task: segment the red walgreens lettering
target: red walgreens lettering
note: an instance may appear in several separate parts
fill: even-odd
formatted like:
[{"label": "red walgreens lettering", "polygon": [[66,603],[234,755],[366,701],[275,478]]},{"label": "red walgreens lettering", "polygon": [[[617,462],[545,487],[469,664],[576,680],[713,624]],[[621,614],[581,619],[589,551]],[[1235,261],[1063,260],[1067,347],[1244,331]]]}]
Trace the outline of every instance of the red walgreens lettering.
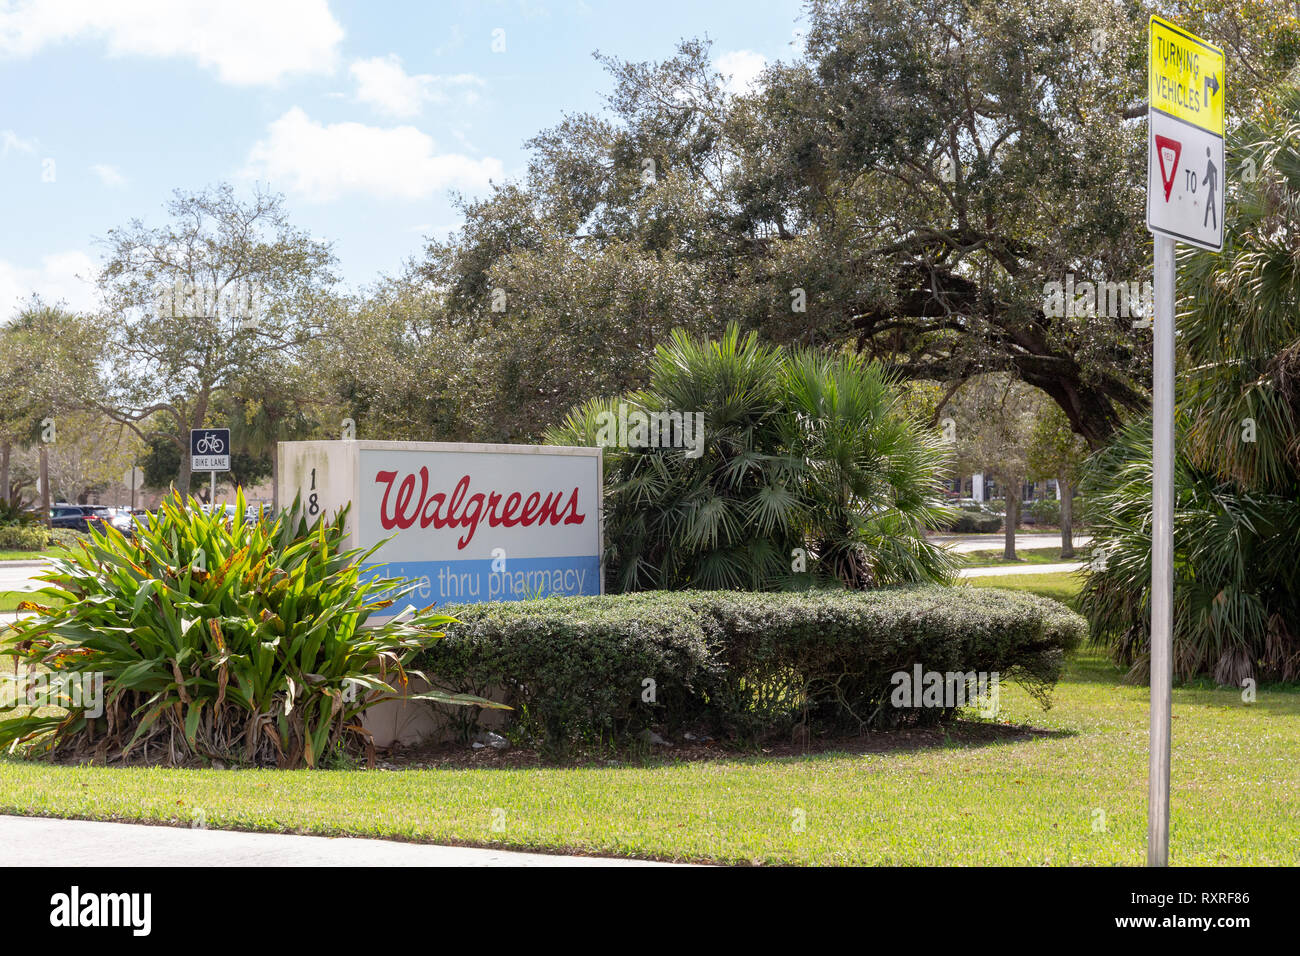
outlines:
[{"label": "red walgreens lettering", "polygon": [[540,492],[529,493],[521,513],[515,516],[524,497],[517,491],[506,496],[496,491],[470,493],[471,478],[463,475],[453,489],[450,498],[442,492],[428,495],[429,473],[427,467],[421,467],[417,473],[408,473],[399,481],[395,469],[376,472],[375,482],[385,487],[380,510],[381,527],[386,530],[411,528],[418,520],[420,528],[460,528],[469,529],[458,539],[458,549],[464,549],[472,539],[481,520],[486,519],[489,527],[535,526],[585,523],[585,514],[578,511],[578,488],[574,488],[565,502],[563,492],[550,492],[543,498]]}]

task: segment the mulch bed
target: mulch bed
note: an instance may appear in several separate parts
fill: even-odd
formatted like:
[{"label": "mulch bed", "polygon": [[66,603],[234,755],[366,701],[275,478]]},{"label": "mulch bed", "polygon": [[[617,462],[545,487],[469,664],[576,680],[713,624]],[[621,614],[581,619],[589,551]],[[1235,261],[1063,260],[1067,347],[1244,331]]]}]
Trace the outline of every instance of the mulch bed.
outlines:
[{"label": "mulch bed", "polygon": [[872,732],[857,735],[815,736],[807,741],[777,740],[748,745],[716,740],[672,740],[672,746],[642,746],[635,749],[575,750],[563,758],[544,755],[540,750],[514,746],[501,752],[490,747],[475,748],[468,744],[446,743],[409,748],[397,747],[378,753],[377,770],[452,769],[506,769],[543,767],[648,766],[693,761],[728,761],[786,759],[833,753],[861,755],[899,753],[942,747],[975,747],[1063,735],[1058,731],[1045,731],[1025,726],[959,720],[944,726]]}]

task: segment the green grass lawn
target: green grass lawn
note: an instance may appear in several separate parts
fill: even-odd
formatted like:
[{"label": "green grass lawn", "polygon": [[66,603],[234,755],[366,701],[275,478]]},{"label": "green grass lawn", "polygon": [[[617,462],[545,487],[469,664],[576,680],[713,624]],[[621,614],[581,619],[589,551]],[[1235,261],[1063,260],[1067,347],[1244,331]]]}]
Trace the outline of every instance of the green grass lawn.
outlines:
[{"label": "green grass lawn", "polygon": [[66,554],[66,549],[52,548],[45,551],[0,550],[0,561],[19,560],[46,560]]},{"label": "green grass lawn", "polygon": [[1066,604],[1077,610],[1078,595],[1083,579],[1082,575],[1069,571],[1048,573],[978,577],[963,579],[963,584],[975,587],[992,587],[1023,591],[1054,599]]},{"label": "green grass lawn", "polygon": [[32,600],[45,605],[50,606],[62,603],[59,599],[44,595],[39,592],[23,591],[0,591],[0,612],[15,610],[20,602],[24,600]]},{"label": "green grass lawn", "polygon": [[983,567],[1026,564],[1047,564],[1076,561],[1085,563],[1089,553],[1087,548],[1076,548],[1076,557],[1064,559],[1060,557],[1060,546],[1048,548],[1017,548],[1017,561],[1005,561],[1003,549],[975,551],[959,555],[962,567]]},{"label": "green grass lawn", "polygon": [[[1094,651],[1077,654],[1046,713],[1014,684],[1001,689],[1005,717],[1045,731],[1029,740],[870,754],[834,753],[774,759],[756,756],[693,762],[657,761],[644,766],[376,771],[171,770],[64,767],[0,759],[0,812],[190,824],[200,814],[208,827],[356,835],[686,860],[836,864],[1143,864],[1145,852],[1147,689],[1122,683],[1120,672]],[[1256,704],[1245,706],[1236,692],[1199,686],[1174,689],[1171,861],[1177,864],[1300,864],[1300,689],[1261,688]],[[1077,576],[1028,575],[969,582],[975,586],[1012,586],[1057,596],[1078,587]]]}]

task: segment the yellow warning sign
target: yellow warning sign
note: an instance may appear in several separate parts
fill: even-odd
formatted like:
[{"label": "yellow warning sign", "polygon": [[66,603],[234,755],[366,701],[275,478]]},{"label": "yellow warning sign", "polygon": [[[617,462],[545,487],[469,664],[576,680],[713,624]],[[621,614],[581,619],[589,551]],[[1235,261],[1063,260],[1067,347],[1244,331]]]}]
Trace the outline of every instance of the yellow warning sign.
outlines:
[{"label": "yellow warning sign", "polygon": [[1219,136],[1224,136],[1224,105],[1226,90],[1225,57],[1222,50],[1154,15],[1150,19],[1149,107]]}]

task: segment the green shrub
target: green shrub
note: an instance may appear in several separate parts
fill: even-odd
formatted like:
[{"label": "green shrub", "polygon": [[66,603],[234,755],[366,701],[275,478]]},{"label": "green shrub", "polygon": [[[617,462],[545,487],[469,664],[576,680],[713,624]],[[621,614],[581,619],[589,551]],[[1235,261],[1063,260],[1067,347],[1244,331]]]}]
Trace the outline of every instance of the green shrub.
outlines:
[{"label": "green shrub", "polygon": [[70,550],[87,539],[83,534],[67,529],[52,529],[38,523],[30,522],[0,524],[0,550],[33,551],[42,551],[54,546]]},{"label": "green shrub", "polygon": [[63,528],[46,529],[50,547],[56,547],[71,550],[87,540],[85,536],[78,532]]},{"label": "green shrub", "polygon": [[[323,755],[360,742],[359,713],[408,684],[407,665],[417,651],[439,638],[448,617],[426,613],[402,623],[394,619],[375,627],[363,627],[369,617],[394,602],[376,598],[385,592],[399,598],[416,585],[387,578],[362,582],[358,565],[365,553],[340,550],[343,522],[306,524],[295,510],[270,524],[244,523],[242,495],[229,526],[223,513],[207,515],[177,494],[165,501],[159,516],[130,540],[111,527],[91,532],[88,546],[54,562],[45,592],[66,603],[51,607],[24,602],[38,614],[15,622],[0,650],[30,674],[44,668],[60,682],[48,680],[44,702],[66,710],[57,714],[24,706],[0,719],[0,749],[116,760],[135,752],[141,759],[174,764],[198,758],[288,767],[317,765]],[[458,699],[432,692],[410,696],[453,703]]]},{"label": "green shrub", "polygon": [[11,524],[0,526],[0,550],[29,551],[43,551],[49,542],[49,530],[40,525],[32,524]]},{"label": "green shrub", "polygon": [[[1300,676],[1300,568],[1293,555],[1300,536],[1300,495],[1246,488],[1197,465],[1184,450],[1189,417],[1184,412],[1176,418],[1174,546],[1173,667],[1182,680],[1208,675],[1221,685],[1239,687],[1245,678],[1292,681]],[[1081,593],[1080,608],[1091,624],[1093,639],[1108,646],[1116,662],[1131,666],[1134,679],[1148,679],[1151,600],[1151,508],[1152,468],[1150,419],[1128,425],[1088,463],[1084,484],[1096,506],[1091,526],[1093,569]]]},{"label": "green shrub", "polygon": [[[1049,497],[1036,500],[1028,504],[1025,508],[1025,515],[1033,520],[1036,525],[1054,527],[1060,527],[1060,501],[1053,497]],[[1087,514],[1086,499],[1080,496],[1075,496],[1073,503],[1072,521],[1075,529],[1087,526]]]},{"label": "green shrub", "polygon": [[1060,503],[1053,498],[1041,498],[1026,504],[1023,511],[1025,522],[1040,526],[1059,526],[1060,510]]},{"label": "green shrub", "polygon": [[681,592],[655,596],[666,598],[657,607],[632,596],[597,598],[549,598],[533,601],[466,605],[447,609],[458,621],[445,640],[423,652],[421,665],[436,679],[460,692],[486,696],[495,690],[505,690],[505,700],[516,712],[517,730],[526,737],[540,736],[554,746],[573,740],[613,740],[625,738],[653,722],[675,725],[698,714],[698,699],[711,664],[700,618],[680,597]]},{"label": "green shrub", "polygon": [[[950,553],[927,542],[924,534],[948,514],[938,502],[950,454],[936,433],[907,416],[896,380],[881,365],[854,354],[835,354],[768,345],[732,324],[718,342],[694,338],[679,330],[654,353],[645,390],[616,399],[595,400],[572,410],[564,423],[545,433],[547,444],[604,446],[607,580],[612,590],[738,589],[775,590],[829,581],[859,587],[949,580],[954,570]],[[615,425],[643,416],[647,434],[623,436]],[[665,423],[659,444],[676,442],[678,447],[647,447],[651,420]]]},{"label": "green shrub", "polygon": [[942,523],[942,530],[951,533],[969,534],[976,533],[992,533],[1002,530],[1004,517],[982,505],[963,504],[957,512]]},{"label": "green shrub", "polygon": [[920,663],[926,671],[996,672],[1029,688],[1044,703],[1061,670],[1065,652],[1078,644],[1085,632],[1084,621],[1056,601],[992,589],[926,587],[871,591],[825,590],[791,593],[706,591],[654,592],[457,607],[446,637],[419,656],[421,668],[458,691],[481,695],[498,690],[516,710],[516,732],[525,737],[541,736],[554,747],[576,740],[614,740],[652,725],[674,728],[690,720],[705,720],[720,732],[758,737],[786,730],[795,722],[850,729],[943,719],[951,709],[900,710],[888,705],[892,675]]},{"label": "green shrub", "polygon": [[15,501],[7,501],[0,498],[0,526],[17,525],[35,525],[40,523],[40,517],[38,513],[22,506],[21,504]]}]

